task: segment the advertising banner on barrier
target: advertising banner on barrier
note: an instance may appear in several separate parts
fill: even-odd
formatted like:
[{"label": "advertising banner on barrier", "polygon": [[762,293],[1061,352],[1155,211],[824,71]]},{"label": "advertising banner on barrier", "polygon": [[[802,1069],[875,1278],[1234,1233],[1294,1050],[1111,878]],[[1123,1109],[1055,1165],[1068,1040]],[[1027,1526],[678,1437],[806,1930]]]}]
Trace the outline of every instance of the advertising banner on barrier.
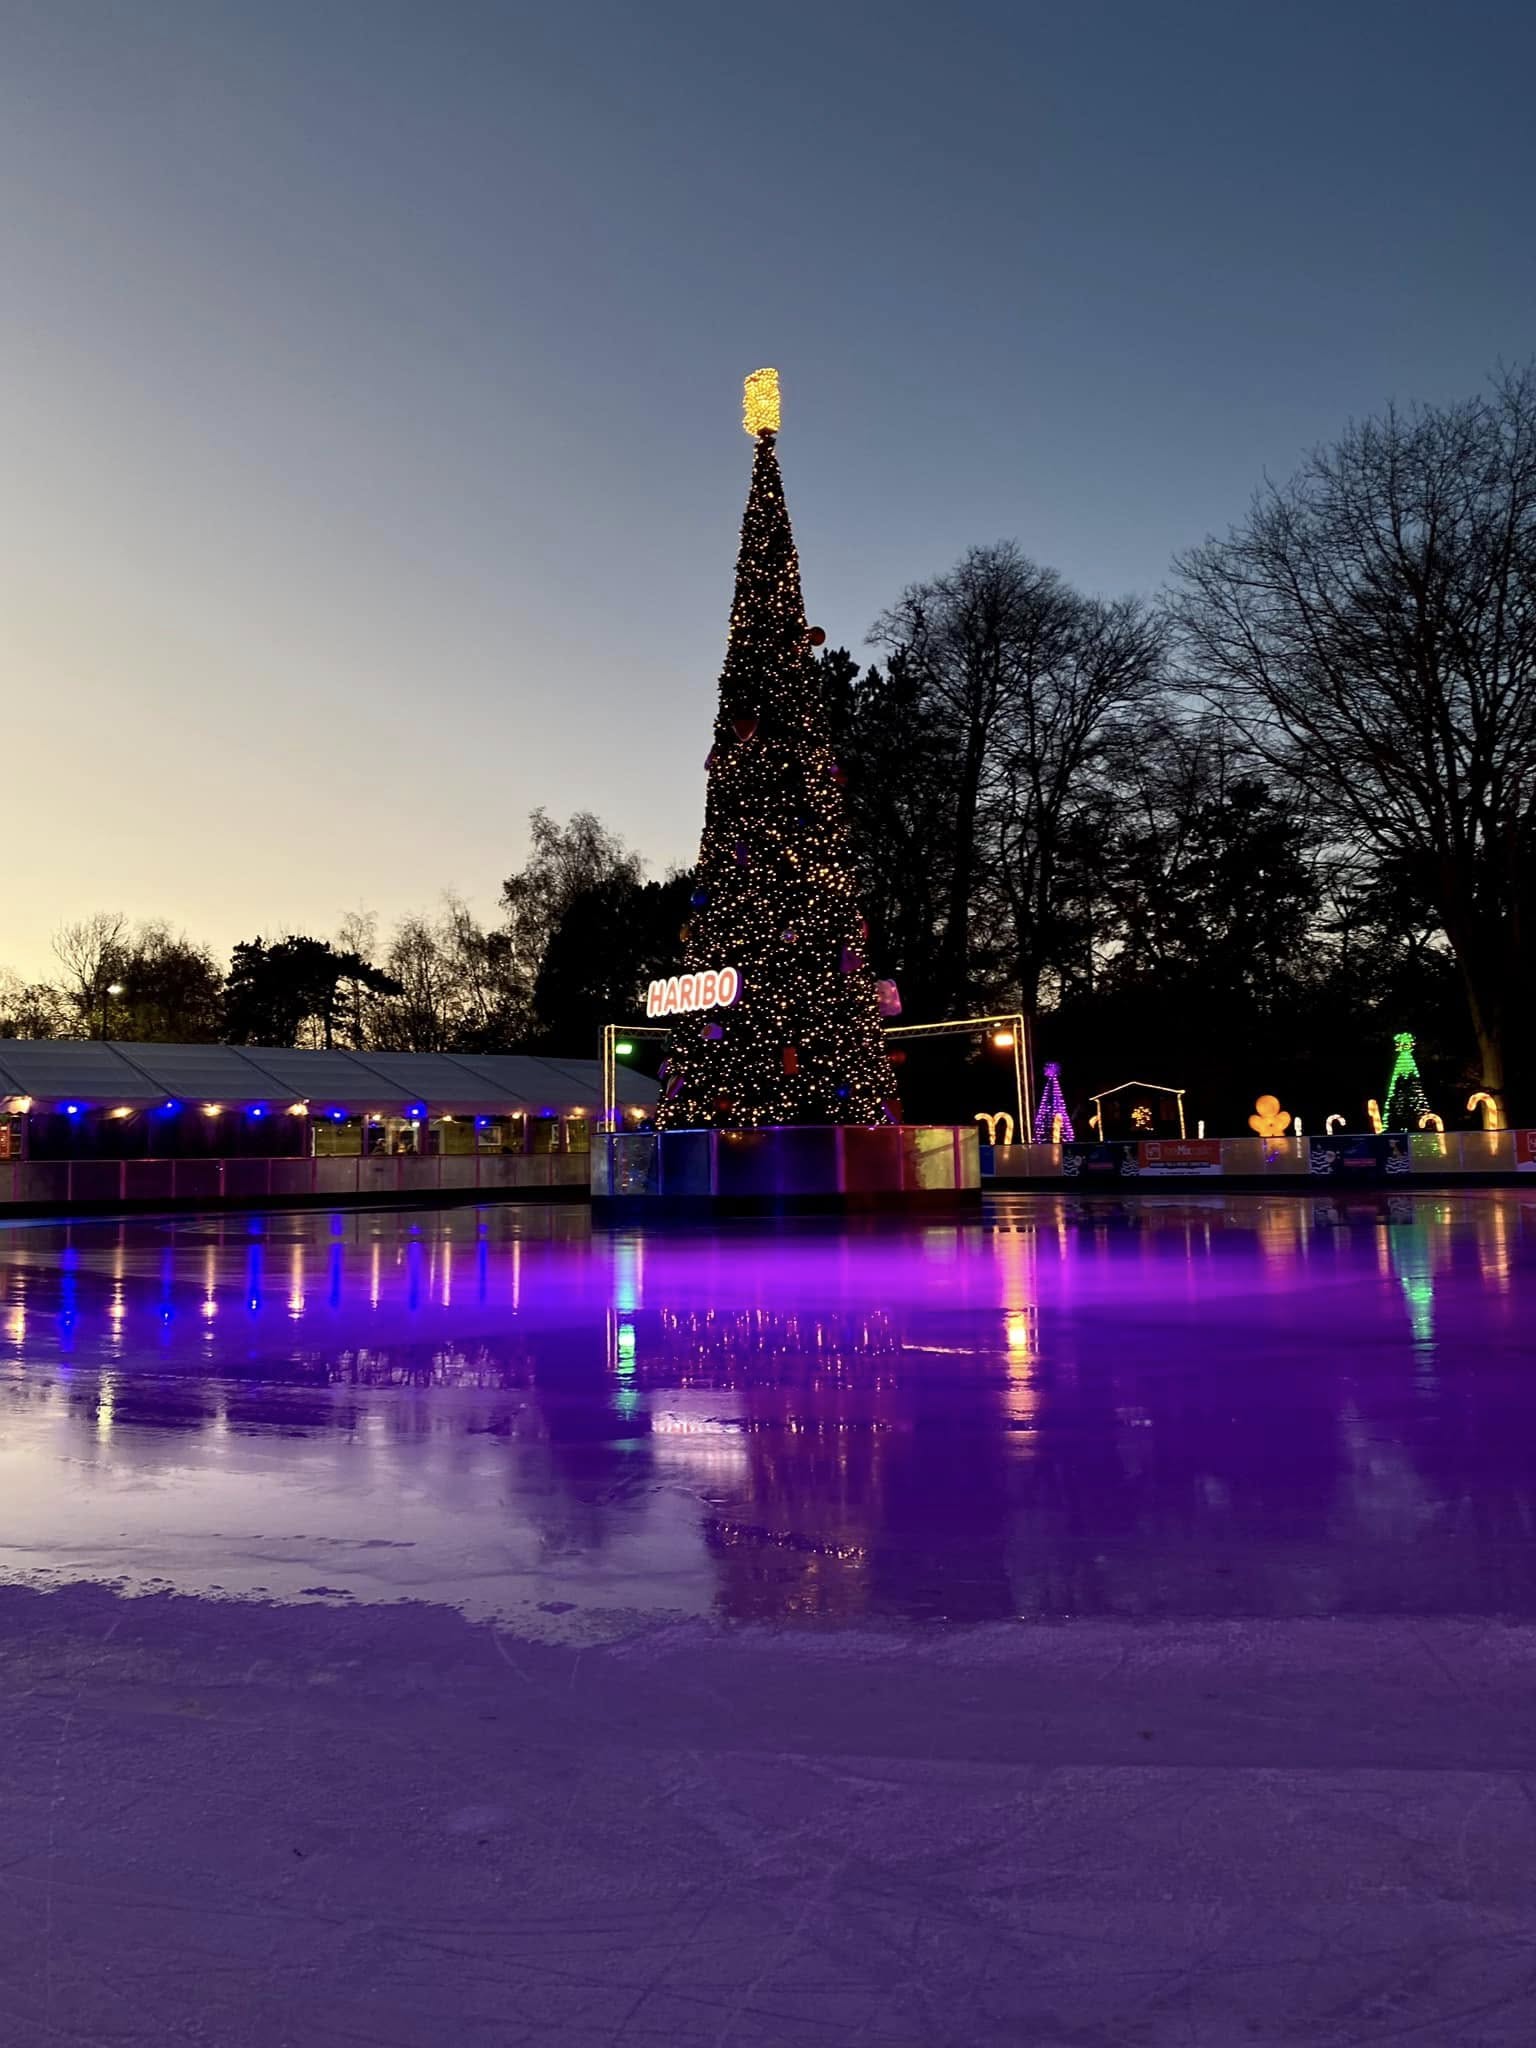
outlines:
[{"label": "advertising banner on barrier", "polygon": [[1139,1172],[1144,1175],[1220,1175],[1222,1168],[1220,1140],[1142,1140],[1137,1147]]},{"label": "advertising banner on barrier", "polygon": [[1516,1170],[1522,1172],[1536,1172],[1536,1130],[1523,1129],[1514,1131],[1514,1151]]},{"label": "advertising banner on barrier", "polygon": [[1342,1133],[1329,1138],[1311,1140],[1309,1166],[1312,1177],[1362,1181],[1407,1175],[1412,1167],[1407,1133]]},{"label": "advertising banner on barrier", "polygon": [[1086,1142],[1078,1141],[1061,1147],[1061,1168],[1064,1179],[1085,1179],[1120,1178],[1137,1172],[1136,1145],[1114,1141]]}]

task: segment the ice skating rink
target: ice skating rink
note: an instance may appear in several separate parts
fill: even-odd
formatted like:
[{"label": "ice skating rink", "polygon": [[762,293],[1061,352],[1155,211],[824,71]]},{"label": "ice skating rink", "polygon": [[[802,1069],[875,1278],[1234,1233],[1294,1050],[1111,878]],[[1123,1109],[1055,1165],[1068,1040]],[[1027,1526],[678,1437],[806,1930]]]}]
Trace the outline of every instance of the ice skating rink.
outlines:
[{"label": "ice skating rink", "polygon": [[1536,2032],[1536,1354],[1521,1311],[1536,1279],[1536,1191],[1453,1196],[998,1199],[973,1223],[858,1229],[818,1223],[606,1236],[569,1207],[9,1225],[0,1236],[0,1722],[4,1730],[0,2043],[418,2044],[1029,2044],[1525,2044]]}]

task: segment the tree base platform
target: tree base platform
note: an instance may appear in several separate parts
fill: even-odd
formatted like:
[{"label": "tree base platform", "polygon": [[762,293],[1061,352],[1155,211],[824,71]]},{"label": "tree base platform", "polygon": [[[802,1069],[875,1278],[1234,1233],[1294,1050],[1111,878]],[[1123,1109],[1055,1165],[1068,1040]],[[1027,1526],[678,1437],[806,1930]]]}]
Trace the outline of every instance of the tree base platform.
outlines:
[{"label": "tree base platform", "polygon": [[591,1193],[596,1217],[678,1214],[952,1210],[980,1203],[979,1134],[974,1126],[895,1125],[870,1127],[790,1125],[738,1130],[694,1130],[594,1133],[591,1161]]}]

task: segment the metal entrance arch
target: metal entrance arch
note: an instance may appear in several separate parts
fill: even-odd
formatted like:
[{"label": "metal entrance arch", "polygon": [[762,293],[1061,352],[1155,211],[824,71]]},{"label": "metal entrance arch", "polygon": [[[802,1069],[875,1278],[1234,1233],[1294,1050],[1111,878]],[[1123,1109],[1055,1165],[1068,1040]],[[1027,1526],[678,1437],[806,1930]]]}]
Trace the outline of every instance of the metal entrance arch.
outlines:
[{"label": "metal entrance arch", "polygon": [[639,1025],[622,1025],[610,1023],[603,1027],[601,1035],[601,1103],[600,1128],[612,1131],[619,1128],[617,1097],[617,1046],[620,1042],[645,1037],[666,1039],[670,1034],[671,1026]]},{"label": "metal entrance arch", "polygon": [[[985,1031],[1010,1034],[1018,1119],[1018,1143],[1030,1142],[1032,1110],[1027,1024],[1022,1012],[992,1014],[927,1024],[886,1026],[885,1040],[943,1035],[955,1036]],[[609,1024],[604,1025],[601,1036],[601,1077],[602,1099],[600,1127],[610,1131],[618,1128],[616,1047],[620,1042],[644,1037],[669,1038],[671,1026]]]},{"label": "metal entrance arch", "polygon": [[996,1044],[1004,1031],[1010,1035],[1018,1118],[1017,1143],[1028,1144],[1032,1137],[1032,1110],[1027,1023],[1022,1013],[1013,1012],[946,1020],[939,1023],[887,1026],[886,1040],[947,1035],[955,1036],[991,1030]]}]

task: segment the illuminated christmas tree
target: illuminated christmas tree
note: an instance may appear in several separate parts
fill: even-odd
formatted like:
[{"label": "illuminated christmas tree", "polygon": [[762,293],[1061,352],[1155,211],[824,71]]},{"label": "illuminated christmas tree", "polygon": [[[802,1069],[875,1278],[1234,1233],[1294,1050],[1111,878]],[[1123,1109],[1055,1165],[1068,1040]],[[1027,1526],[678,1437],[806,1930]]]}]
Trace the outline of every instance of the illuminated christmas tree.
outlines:
[{"label": "illuminated christmas tree", "polygon": [[880,994],[866,958],[867,930],[857,904],[843,812],[843,773],[834,756],[812,648],[824,637],[807,629],[798,563],[775,450],[780,411],[776,372],[760,370],[747,380],[743,426],[756,441],[709,771],[705,824],[684,940],[684,970],[659,1013],[695,1008],[673,1028],[656,1121],[661,1128],[740,1127],[773,1124],[867,1124],[900,1119],[890,1064],[884,1049]]},{"label": "illuminated christmas tree", "polygon": [[1394,1036],[1395,1060],[1383,1100],[1385,1127],[1390,1130],[1419,1130],[1421,1116],[1431,1108],[1415,1060],[1413,1034],[1401,1031]]},{"label": "illuminated christmas tree", "polygon": [[1074,1141],[1073,1128],[1061,1088],[1059,1063],[1049,1062],[1044,1067],[1044,1084],[1033,1122],[1033,1137],[1036,1144],[1055,1142],[1070,1143]]}]

